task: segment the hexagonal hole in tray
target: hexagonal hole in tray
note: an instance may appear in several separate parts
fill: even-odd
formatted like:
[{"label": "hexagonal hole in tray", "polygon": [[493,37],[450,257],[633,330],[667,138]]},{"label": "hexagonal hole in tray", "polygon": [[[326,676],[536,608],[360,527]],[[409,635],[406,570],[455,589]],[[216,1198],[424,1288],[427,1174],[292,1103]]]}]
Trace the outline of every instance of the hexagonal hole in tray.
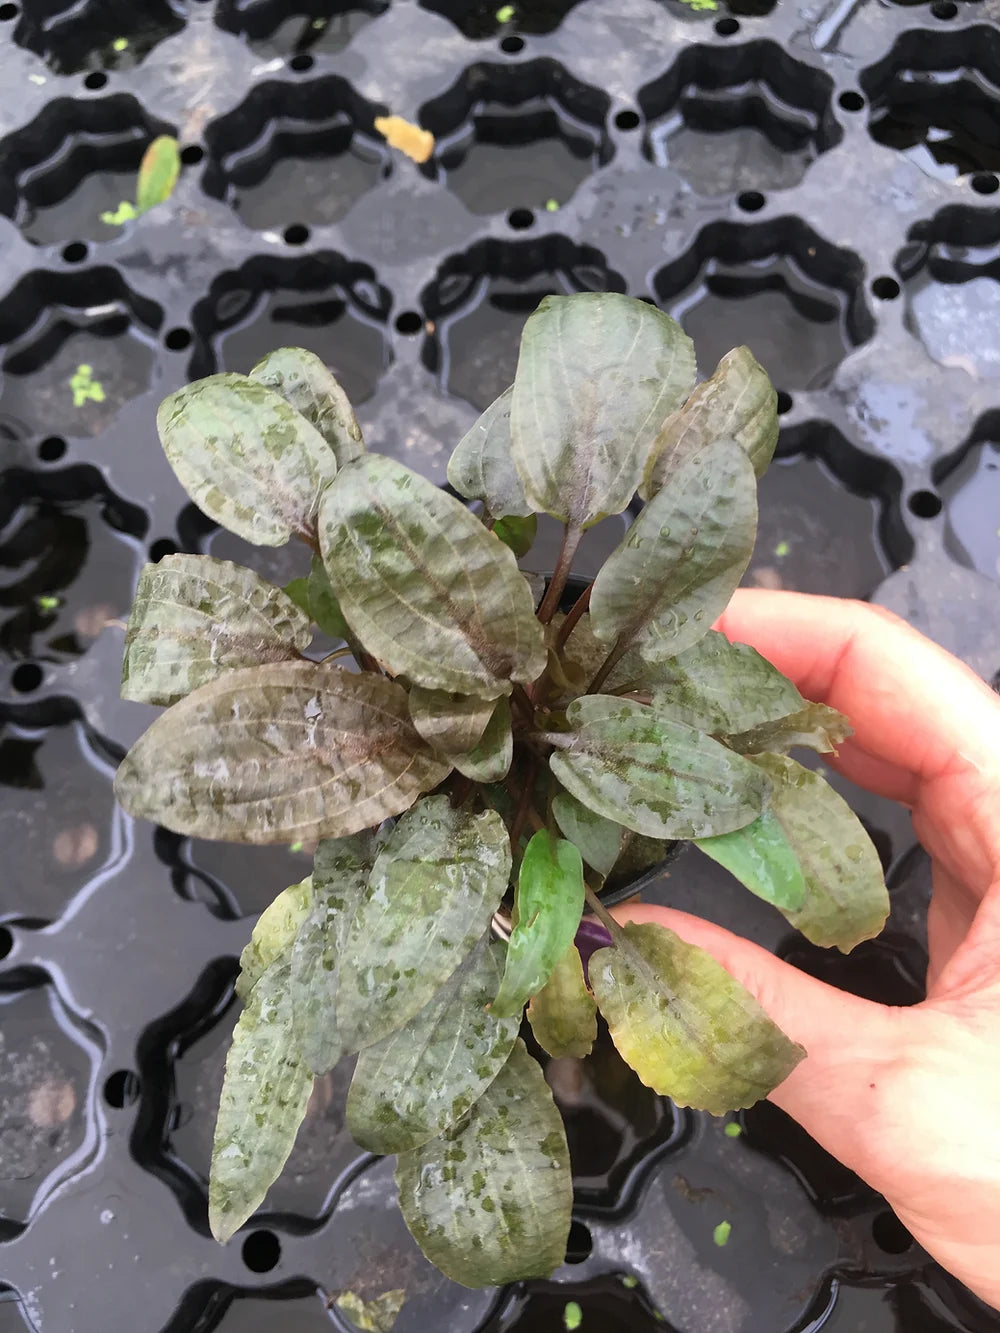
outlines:
[{"label": "hexagonal hole in tray", "polygon": [[111,220],[122,202],[135,200],[137,172],[146,147],[157,135],[173,133],[173,127],[150,116],[132,95],[118,94],[98,100],[52,101],[34,121],[0,142],[0,210],[14,221],[29,240],[39,245],[64,245],[63,257],[69,262],[79,262],[87,256],[82,242],[106,240],[120,233],[121,224]]},{"label": "hexagonal hole in tray", "polygon": [[1000,138],[997,133],[997,119],[1000,114],[1000,35],[995,27],[980,26],[950,32],[914,30],[901,34],[886,57],[860,74],[859,81],[870,102],[869,132],[877,142],[900,151],[930,176],[946,180],[973,173],[973,186],[985,194],[997,190],[996,172],[1000,171]]},{"label": "hexagonal hole in tray", "polygon": [[479,64],[469,67],[448,91],[421,107],[419,122],[436,136],[436,148],[428,174],[435,174],[476,214],[508,213],[511,226],[522,230],[533,224],[533,210],[555,211],[569,200],[585,177],[612,157],[613,149],[605,124],[611,100],[606,93],[574,78],[563,66],[548,58],[511,66]]},{"label": "hexagonal hole in tray", "polygon": [[520,33],[534,35],[548,34],[556,29],[566,16],[582,0],[522,0],[512,5],[497,5],[494,0],[419,0],[421,7],[441,15],[451,21],[465,37],[473,40]]},{"label": "hexagonal hole in tray", "polygon": [[185,12],[182,0],[145,0],[140,4],[130,0],[84,0],[75,4],[65,0],[21,0],[20,15],[14,31],[14,40],[43,58],[53,73],[66,75],[88,70],[97,72],[131,68],[137,65],[161,42],[184,28]]},{"label": "hexagonal hole in tray", "polygon": [[[144,535],[148,519],[143,510],[112,494],[100,473],[86,464],[49,472],[10,469],[0,475],[0,657],[12,662],[66,662],[83,655],[107,624],[127,616],[143,554],[139,539]],[[16,665],[12,677],[14,696],[23,693]],[[57,444],[55,436],[41,442],[48,450]]]},{"label": "hexagonal hole in tray", "polygon": [[867,599],[891,571],[911,558],[914,544],[899,514],[902,480],[895,467],[852,446],[832,426],[813,421],[782,436],[779,455],[759,483],[759,516],[756,545],[743,582],[749,586],[792,589],[803,592]]},{"label": "hexagonal hole in tray", "polygon": [[227,200],[248,226],[257,229],[282,229],[289,244],[305,244],[309,225],[327,225],[341,219],[364,193],[376,186],[391,171],[390,149],[374,128],[374,118],[386,110],[366,100],[343,77],[330,75],[301,83],[270,81],[257,85],[235,110],[211,123],[204,133],[210,157],[203,184],[208,193]]},{"label": "hexagonal hole in tray", "polygon": [[955,455],[939,464],[934,473],[938,496],[928,493],[932,498],[927,508],[935,508],[933,501],[945,509],[945,544],[951,553],[961,562],[1000,582],[1000,428],[1000,420],[986,422]]},{"label": "hexagonal hole in tray", "polygon": [[964,206],[950,206],[910,230],[908,242],[896,259],[896,267],[902,280],[906,303],[905,320],[910,331],[920,338],[931,357],[942,365],[963,368],[975,379],[1000,380],[1000,345],[996,338],[996,321],[1000,300],[1000,215]]},{"label": "hexagonal hole in tray", "polygon": [[278,56],[293,58],[296,71],[308,69],[314,55],[336,53],[347,47],[355,35],[369,23],[389,10],[391,0],[299,0],[292,6],[285,0],[220,0],[215,18],[220,27],[244,37],[253,50],[264,57]]},{"label": "hexagonal hole in tray", "polygon": [[422,353],[424,364],[439,377],[444,389],[484,410],[514,379],[521,331],[525,321],[545,296],[580,291],[625,291],[624,278],[609,267],[603,255],[593,247],[578,245],[564,236],[549,236],[530,241],[505,242],[489,239],[445,260],[421,297],[428,330]]},{"label": "hexagonal hole in tray", "polygon": [[831,112],[833,82],[828,74],[795,60],[772,41],[757,41],[724,50],[704,45],[688,45],[665,74],[641,89],[637,98],[647,124],[643,151],[652,162],[675,169],[700,195],[713,196],[791,187],[800,181],[814,158],[839,142],[842,132]]},{"label": "hexagonal hole in tray", "polygon": [[54,1186],[78,1164],[82,1165],[94,1147],[94,1133],[89,1114],[90,1086],[101,1055],[92,1037],[64,1007],[49,979],[36,975],[26,986],[9,977],[0,986],[0,1085],[4,1090],[0,1108],[0,1238],[10,1238],[42,1205]]},{"label": "hexagonal hole in tray", "polygon": [[90,876],[121,850],[121,821],[112,793],[113,764],[96,748],[79,722],[37,729],[0,721],[0,786],[4,791],[0,811],[0,833],[5,851],[4,891],[0,912],[5,919],[50,922],[56,920]]},{"label": "hexagonal hole in tray", "polygon": [[385,328],[392,298],[370,267],[331,251],[322,251],[294,259],[277,259],[266,255],[250,259],[240,269],[222,272],[193,310],[193,323],[198,336],[190,370],[191,379],[224,370],[246,373],[264,354],[280,346],[304,346],[319,356],[334,372],[355,406],[369,398],[392,358]]},{"label": "hexagonal hole in tray", "polygon": [[746,344],[768,371],[776,387],[784,392],[825,387],[848,352],[872,336],[875,324],[865,302],[862,260],[851,252],[830,244],[799,219],[785,217],[766,224],[744,225],[721,221],[706,226],[685,254],[661,268],[652,279],[658,303],[678,320],[694,340],[701,372],[709,375],[722,356],[734,346]]},{"label": "hexagonal hole in tray", "polygon": [[52,437],[95,436],[106,429],[124,403],[148,391],[153,380],[157,349],[153,335],[163,321],[160,306],[130,289],[116,269],[101,267],[70,273],[35,271],[22,278],[0,303],[0,417],[19,437],[27,433]]}]

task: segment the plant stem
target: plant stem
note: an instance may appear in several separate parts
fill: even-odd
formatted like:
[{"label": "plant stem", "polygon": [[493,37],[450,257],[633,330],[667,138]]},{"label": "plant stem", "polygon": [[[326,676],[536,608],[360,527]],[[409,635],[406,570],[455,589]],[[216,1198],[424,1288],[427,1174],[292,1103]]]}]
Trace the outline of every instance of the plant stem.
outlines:
[{"label": "plant stem", "polygon": [[520,708],[522,715],[529,726],[533,726],[535,712],[533,703],[529,695],[522,685],[514,684],[512,694],[512,701]]},{"label": "plant stem", "polygon": [[[532,755],[527,762],[524,785],[520,790],[518,804],[509,833],[512,851],[515,858],[519,858],[519,844],[524,825],[533,813],[540,826],[541,822],[533,806],[533,793],[540,762],[537,756]],[[517,794],[517,787],[508,779],[508,787],[512,794]]]},{"label": "plant stem", "polygon": [[341,657],[354,654],[354,650],[348,645],[333,651],[321,660],[321,665]]},{"label": "plant stem", "polygon": [[562,541],[554,570],[544,597],[537,613],[538,620],[543,624],[548,624],[556,611],[572,567],[572,563],[582,535],[582,528],[567,524],[564,528]]},{"label": "plant stem", "polygon": [[561,651],[582,616],[588,610],[593,585],[590,584],[576,601],[559,628],[555,642],[555,648],[557,653]]},{"label": "plant stem", "polygon": [[613,938],[617,938],[621,932],[621,928],[603,905],[595,891],[590,886],[585,884],[585,897],[587,904],[592,912],[610,932]]},{"label": "plant stem", "polygon": [[598,692],[601,686],[624,655],[628,645],[620,639],[618,639],[599,669],[588,687],[587,693],[592,694]]}]

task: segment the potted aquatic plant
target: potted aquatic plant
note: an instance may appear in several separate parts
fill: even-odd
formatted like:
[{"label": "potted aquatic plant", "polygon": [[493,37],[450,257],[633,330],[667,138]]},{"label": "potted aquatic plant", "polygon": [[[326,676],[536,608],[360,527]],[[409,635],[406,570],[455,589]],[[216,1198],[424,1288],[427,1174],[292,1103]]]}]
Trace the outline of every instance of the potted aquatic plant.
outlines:
[{"label": "potted aquatic plant", "polygon": [[[618,926],[601,900],[602,889],[660,863],[673,844],[692,840],[817,944],[847,949],[880,931],[889,907],[878,857],[860,823],[823,778],[787,756],[794,745],[831,751],[851,729],[834,709],[809,702],[757,652],[712,630],[749,562],[757,526],[756,485],[777,444],[776,393],[750,352],[738,347],[697,387],[693,344],[674,321],[648,304],[612,293],[546,298],[524,328],[516,380],[456,446],[447,477],[466,504],[397,461],[368,450],[345,394],[318,358],[295,348],[273,352],[247,375],[217,374],[172,393],[159,410],[160,439],[179,478],[204,513],[250,542],[273,547],[298,538],[312,551],[309,572],[281,590],[241,566],[200,555],[171,555],[143,569],[126,636],[124,696],[168,707],[122,761],[115,788],[125,809],[183,834],[250,843],[315,842],[313,874],[282,892],[258,920],[242,957],[237,992],[244,1005],[227,1062],[210,1177],[210,1225],[224,1241],[258,1208],[290,1153],[315,1077],[356,1055],[346,1119],[362,1148],[396,1156],[400,1209],[427,1257],[469,1287],[550,1274],[564,1259],[573,1196],[566,1133],[541,1069],[521,1037],[525,1020],[544,1053],[586,1057],[603,1014],[619,1054],[655,1091],[715,1114],[751,1105],[787,1076],[804,1054],[711,956],[655,924]],[[591,583],[571,582],[574,553],[584,531],[627,508],[637,491],[646,504]],[[522,571],[542,512],[565,526],[557,562],[543,577]]]}]

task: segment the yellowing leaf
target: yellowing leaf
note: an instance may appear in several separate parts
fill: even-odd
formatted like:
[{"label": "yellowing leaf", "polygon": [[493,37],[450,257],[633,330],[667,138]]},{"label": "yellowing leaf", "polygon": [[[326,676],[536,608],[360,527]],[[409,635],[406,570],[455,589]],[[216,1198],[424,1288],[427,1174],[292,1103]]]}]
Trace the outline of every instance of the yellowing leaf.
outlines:
[{"label": "yellowing leaf", "polygon": [[546,985],[530,1001],[527,1014],[536,1041],[550,1056],[582,1058],[589,1055],[597,1035],[596,1003],[585,983],[581,958],[575,944],[571,944],[554,969]]},{"label": "yellowing leaf", "polygon": [[137,210],[140,214],[169,199],[175,188],[181,165],[178,141],[171,136],[163,135],[153,140],[144,153],[138,174],[136,204]]},{"label": "yellowing leaf", "polygon": [[434,151],[435,139],[432,133],[417,126],[397,115],[393,115],[386,117],[377,117],[374,121],[374,128],[386,139],[390,146],[399,150],[419,164],[427,163]]}]

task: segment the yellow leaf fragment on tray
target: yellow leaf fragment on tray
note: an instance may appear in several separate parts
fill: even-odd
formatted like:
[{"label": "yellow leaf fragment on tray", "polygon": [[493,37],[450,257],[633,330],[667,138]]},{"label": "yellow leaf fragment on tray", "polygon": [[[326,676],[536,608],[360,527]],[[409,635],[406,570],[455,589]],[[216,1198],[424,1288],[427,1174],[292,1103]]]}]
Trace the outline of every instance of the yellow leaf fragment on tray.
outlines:
[{"label": "yellow leaf fragment on tray", "polygon": [[377,117],[374,121],[374,128],[385,137],[390,146],[404,153],[418,164],[426,163],[434,152],[435,139],[432,133],[419,127],[396,115],[385,117]]}]

